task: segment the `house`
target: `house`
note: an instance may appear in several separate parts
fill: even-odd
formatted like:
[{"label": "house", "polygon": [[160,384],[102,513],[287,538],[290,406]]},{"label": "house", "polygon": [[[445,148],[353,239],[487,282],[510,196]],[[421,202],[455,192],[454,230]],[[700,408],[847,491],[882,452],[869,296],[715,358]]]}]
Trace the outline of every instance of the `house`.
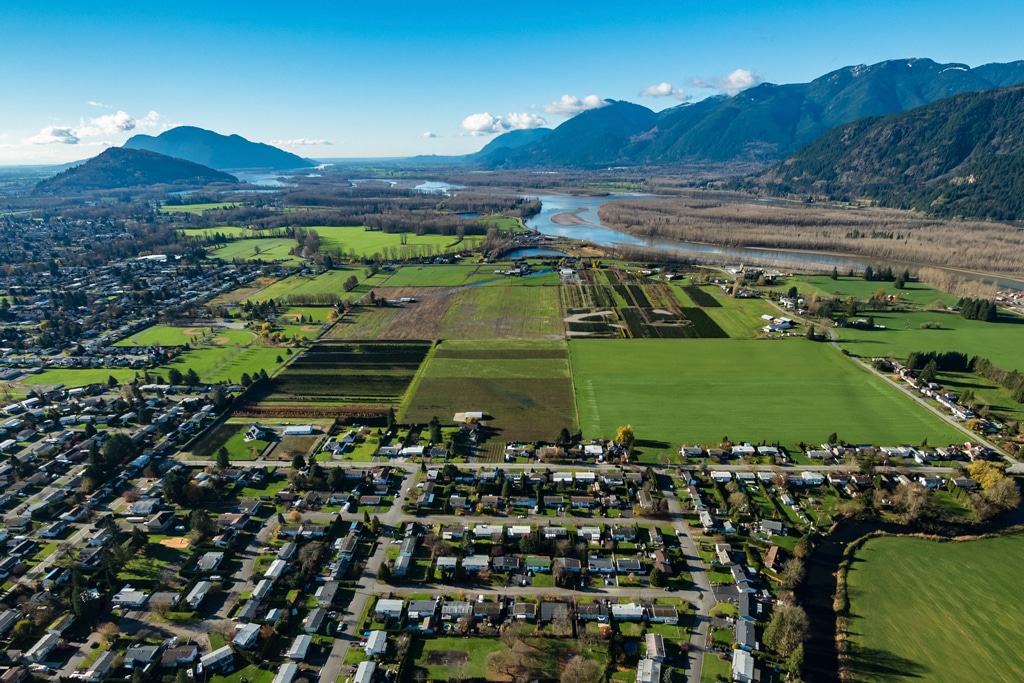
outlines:
[{"label": "house", "polygon": [[664,640],[661,634],[648,632],[645,637],[646,647],[646,652],[645,657],[659,662],[664,661],[666,654]]},{"label": "house", "polygon": [[740,591],[737,597],[737,615],[739,620],[748,621],[756,621],[757,617],[756,612],[756,604],[753,593],[749,591]]},{"label": "house", "polygon": [[310,611],[304,622],[304,631],[307,633],[318,633],[327,617],[327,613],[325,609],[318,607]]},{"label": "house", "polygon": [[462,525],[446,525],[442,527],[442,540],[461,540],[466,532],[466,527]]},{"label": "house", "polygon": [[459,619],[467,616],[471,616],[473,612],[473,608],[470,602],[466,601],[450,601],[442,604],[442,620],[450,621]]},{"label": "house", "polygon": [[517,573],[521,571],[522,566],[522,562],[519,558],[510,556],[501,556],[493,559],[492,566],[493,571],[500,572]]},{"label": "house", "polygon": [[104,679],[110,671],[114,662],[118,655],[117,651],[108,650],[99,656],[83,676],[83,680],[89,683],[98,683]]},{"label": "house", "polygon": [[557,526],[547,526],[542,529],[542,537],[549,540],[568,539],[568,531],[565,527]]},{"label": "house", "polygon": [[249,519],[249,515],[242,513],[222,513],[216,519],[216,524],[220,529],[231,528],[238,530],[243,530]]},{"label": "house", "polygon": [[276,559],[287,560],[294,556],[297,549],[296,543],[292,542],[285,542],[277,553]]},{"label": "house", "polygon": [[297,674],[298,674],[299,668],[297,664],[293,662],[287,662],[282,664],[274,678],[272,683],[292,683]]},{"label": "house", "polygon": [[602,534],[600,527],[586,526],[579,529],[578,536],[580,539],[590,543],[600,543]]},{"label": "house", "polygon": [[760,520],[760,528],[761,532],[770,535],[786,535],[786,527],[780,522],[772,520]]},{"label": "house", "polygon": [[616,558],[616,571],[621,574],[638,574],[642,575],[646,573],[646,569],[644,563],[640,560],[636,558],[623,558]]},{"label": "house", "polygon": [[609,558],[602,558],[595,556],[588,556],[588,571],[592,573],[607,574],[614,574],[615,569],[613,561]]},{"label": "house", "polygon": [[386,631],[377,630],[371,631],[364,648],[364,652],[368,657],[372,657],[376,655],[385,655],[387,648],[387,635]]},{"label": "house", "polygon": [[375,608],[375,616],[379,617],[394,618],[401,618],[404,607],[404,601],[400,599],[381,599],[377,601]]},{"label": "house", "polygon": [[744,568],[739,565],[735,564],[729,566],[733,579],[737,587],[741,592],[745,590],[751,590],[750,586],[754,583],[748,576]]},{"label": "house", "polygon": [[779,546],[772,545],[763,557],[763,566],[769,570],[776,571],[781,567],[781,563],[784,553],[781,551]]},{"label": "house", "polygon": [[16,609],[9,609],[0,614],[0,636],[4,635],[13,628],[13,627],[21,618],[20,612]]},{"label": "house", "polygon": [[702,457],[704,453],[703,449],[698,446],[681,446],[679,453],[683,458],[695,458]]},{"label": "house", "polygon": [[571,573],[581,573],[581,564],[580,560],[573,558],[559,557],[554,560],[554,568],[561,568],[563,571]]},{"label": "house", "polygon": [[213,552],[211,551],[204,554],[198,562],[198,571],[207,573],[216,571],[224,559],[225,556],[223,552]]},{"label": "house", "polygon": [[316,594],[317,606],[325,608],[330,607],[333,603],[337,594],[339,587],[338,581],[327,581],[324,585],[317,589]]},{"label": "house", "polygon": [[801,472],[800,477],[805,485],[810,486],[820,486],[825,482],[824,477],[819,472],[809,471]]},{"label": "house", "polygon": [[265,440],[267,435],[267,431],[262,425],[255,423],[248,427],[243,438],[245,442],[257,440]]},{"label": "house", "polygon": [[652,659],[646,658],[638,663],[636,678],[636,683],[661,683],[662,665],[660,661]]},{"label": "house", "polygon": [[603,603],[582,603],[577,606],[577,616],[582,621],[596,621],[600,623],[604,623],[608,621],[608,609]]},{"label": "house", "polygon": [[649,531],[649,535],[650,545],[657,547],[664,545],[664,539],[661,532],[657,527],[651,527]]},{"label": "house", "polygon": [[203,671],[209,673],[227,672],[232,669],[234,661],[233,659],[234,655],[230,645],[225,645],[220,648],[200,657],[200,665]]},{"label": "house", "polygon": [[454,556],[442,556],[437,558],[436,565],[437,570],[444,572],[447,571],[453,571],[456,569],[458,557]]},{"label": "house", "polygon": [[260,628],[260,624],[248,623],[239,628],[232,642],[236,646],[242,649],[249,649],[255,646],[258,639]]},{"label": "house", "polygon": [[595,503],[595,500],[593,496],[571,496],[570,499],[571,507],[576,508],[590,509],[594,507]]},{"label": "house", "polygon": [[281,578],[288,571],[289,567],[287,562],[283,560],[275,559],[269,565],[263,576],[268,579],[275,581]]},{"label": "house", "polygon": [[655,604],[649,610],[649,619],[651,623],[663,623],[673,625],[678,624],[678,612],[675,606]]},{"label": "house", "polygon": [[308,424],[306,425],[296,425],[286,426],[283,431],[284,436],[309,436],[313,434],[313,426]]},{"label": "house", "polygon": [[149,594],[137,589],[133,589],[130,585],[126,585],[112,597],[111,602],[112,606],[119,606],[137,609],[143,606],[148,598]]},{"label": "house", "polygon": [[733,650],[732,665],[732,680],[738,683],[750,683],[754,680],[754,659],[750,652],[743,649],[738,648]]},{"label": "house", "polygon": [[67,527],[67,523],[62,520],[59,520],[52,523],[39,532],[38,536],[45,538],[55,538],[61,534]]},{"label": "house", "polygon": [[30,663],[38,663],[43,661],[60,642],[60,636],[52,633],[46,633],[28,650],[23,654],[23,659]]},{"label": "house", "polygon": [[170,529],[175,523],[175,515],[173,511],[169,510],[165,510],[156,513],[149,518],[146,523],[147,528],[150,533],[163,533]]},{"label": "house", "polygon": [[738,620],[736,623],[736,641],[739,648],[749,652],[757,649],[757,645],[755,633],[755,623],[747,620]]},{"label": "house", "polygon": [[373,683],[377,667],[377,663],[370,661],[364,661],[359,664],[356,672],[352,680],[352,683]]},{"label": "house", "polygon": [[250,599],[240,608],[235,617],[235,620],[242,623],[251,622],[256,620],[259,613],[263,608],[263,603],[257,600]]},{"label": "house", "polygon": [[512,607],[511,617],[518,621],[532,621],[536,619],[536,604],[531,602],[517,602]]},{"label": "house", "polygon": [[532,533],[532,527],[529,525],[514,525],[509,528],[507,533],[509,538],[524,538],[528,536]]},{"label": "house", "polygon": [[535,556],[526,556],[525,561],[526,569],[536,572],[546,573],[551,571],[552,565],[552,561],[549,557]]},{"label": "house", "polygon": [[481,619],[485,619],[490,622],[496,622],[501,616],[502,606],[500,602],[492,602],[487,601],[483,602],[478,602],[474,603],[474,617]]},{"label": "house", "polygon": [[265,578],[257,582],[257,583],[251,594],[251,600],[265,600],[272,590],[273,586],[273,581]]},{"label": "house", "polygon": [[296,637],[286,655],[287,659],[294,661],[304,661],[312,644],[312,637],[307,634],[303,634]]},{"label": "house", "polygon": [[668,556],[663,549],[658,549],[653,555],[655,568],[664,573],[670,576],[673,575],[673,570],[670,558]]},{"label": "house", "polygon": [[570,611],[569,605],[561,601],[549,601],[540,603],[540,614],[539,623],[549,623],[560,618],[568,618]]},{"label": "house", "polygon": [[732,473],[728,471],[712,471],[710,474],[711,478],[716,482],[725,484],[732,480]]},{"label": "house", "polygon": [[[358,547],[358,535],[351,531],[341,542],[338,548],[339,554],[343,557],[353,557]],[[416,536],[409,536],[403,541],[401,549],[408,551],[400,554],[404,556],[411,557],[415,549],[416,541]]]},{"label": "house", "polygon": [[410,621],[418,621],[425,618],[434,616],[437,608],[437,603],[432,600],[411,600],[408,607],[408,617]]},{"label": "house", "polygon": [[193,610],[197,609],[212,588],[212,583],[206,580],[197,582],[193,588],[188,594],[185,599],[186,604]]},{"label": "house", "polygon": [[637,529],[633,526],[625,526],[613,525],[611,531],[611,538],[616,541],[621,542],[635,542],[637,535]]},{"label": "house", "polygon": [[466,557],[463,558],[462,563],[463,570],[467,573],[477,572],[488,567],[490,560],[489,556],[480,554]]},{"label": "house", "polygon": [[489,540],[494,538],[503,536],[504,532],[504,525],[488,524],[477,524],[474,526],[473,533],[475,538]]},{"label": "house", "polygon": [[408,556],[399,556],[394,562],[392,570],[392,575],[395,577],[403,577],[407,575],[412,563],[412,558]]},{"label": "house", "polygon": [[417,544],[418,537],[414,536],[407,536],[401,543],[399,554],[402,557],[410,557],[414,556]]},{"label": "house", "polygon": [[611,615],[614,620],[627,621],[639,621],[643,619],[645,611],[642,605],[635,603],[629,603],[627,604],[612,604],[611,609]]}]

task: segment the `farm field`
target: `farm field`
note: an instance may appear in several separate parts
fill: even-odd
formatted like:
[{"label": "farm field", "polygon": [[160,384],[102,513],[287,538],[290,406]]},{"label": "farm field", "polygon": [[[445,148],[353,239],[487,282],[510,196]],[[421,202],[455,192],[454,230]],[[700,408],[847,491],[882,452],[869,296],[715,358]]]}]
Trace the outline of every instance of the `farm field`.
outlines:
[{"label": "farm field", "polygon": [[236,259],[248,260],[279,261],[287,263],[302,263],[302,258],[289,253],[296,245],[296,241],[291,238],[257,238],[255,239],[245,239],[214,246],[208,250],[209,257],[221,259],[230,262]]},{"label": "farm field", "polygon": [[882,537],[869,540],[857,553],[848,575],[852,662],[857,683],[889,682],[915,679],[939,683],[977,680],[981,671],[985,681],[1018,681],[1024,662],[1017,636],[1024,627],[1024,603],[1017,584],[1016,569],[1024,559],[1024,535],[1016,535],[956,543],[941,543],[915,538]]},{"label": "farm field", "polygon": [[448,341],[440,344],[424,369],[409,403],[400,419],[405,422],[426,424],[435,415],[445,424],[451,424],[455,412],[470,411],[484,412],[497,440],[552,440],[562,427],[572,429],[574,422],[571,386],[564,342],[464,342]]},{"label": "farm field", "polygon": [[233,226],[221,226],[209,228],[184,228],[179,231],[187,237],[205,238],[218,235],[222,235],[226,238],[240,239],[253,238],[262,238],[271,237],[270,233],[263,233],[245,228]]},{"label": "farm field", "polygon": [[440,336],[441,322],[458,289],[442,287],[379,287],[374,290],[376,298],[396,302],[403,298],[411,298],[413,302],[378,307],[358,306],[343,316],[326,336],[331,339],[409,339],[432,340]]},{"label": "farm field", "polygon": [[563,333],[561,321],[559,295],[557,287],[485,287],[465,287],[456,293],[442,320],[439,336],[444,339],[560,339]]},{"label": "farm field", "polygon": [[586,438],[613,437],[618,426],[632,423],[643,459],[655,457],[659,451],[674,454],[681,443],[717,444],[726,436],[736,442],[777,442],[794,449],[798,442],[821,443],[833,432],[853,443],[919,443],[926,438],[934,445],[964,440],[961,433],[918,406],[880,378],[875,378],[828,345],[799,340],[779,341],[657,340],[607,341],[579,339],[568,343],[575,384],[582,432]]},{"label": "farm field", "polygon": [[[356,300],[383,282],[386,276],[382,274],[378,274],[366,280],[363,268],[345,267],[327,271],[315,276],[311,275],[294,275],[277,281],[249,298],[252,302],[272,300],[279,302],[291,302],[299,298],[298,304],[314,303],[313,299],[319,296],[326,297],[323,304],[328,305],[341,300]],[[349,292],[344,291],[343,284],[351,275],[359,279],[360,285]],[[304,298],[312,299],[309,302],[300,300]]]},{"label": "farm field", "polygon": [[[889,313],[865,313],[864,316],[873,315],[876,325],[885,325],[885,330],[863,330],[850,327],[836,329],[841,345],[855,355],[863,357],[886,357],[891,354],[903,360],[913,351],[956,351],[987,358],[996,366],[1011,370],[1021,366],[1021,348],[1024,341],[1024,317],[1000,314],[1000,322],[987,322],[965,319],[956,314],[926,311]],[[920,329],[923,323],[940,322],[941,329]]]},{"label": "farm field", "polygon": [[239,202],[218,202],[216,203],[204,203],[176,205],[165,205],[159,208],[162,213],[186,213],[201,214],[205,211],[226,208],[232,208],[238,206]]},{"label": "farm field", "polygon": [[273,390],[267,400],[293,403],[370,404],[378,403],[398,405],[431,347],[430,343],[398,342],[347,343],[332,341],[318,343],[297,358],[273,380]]}]

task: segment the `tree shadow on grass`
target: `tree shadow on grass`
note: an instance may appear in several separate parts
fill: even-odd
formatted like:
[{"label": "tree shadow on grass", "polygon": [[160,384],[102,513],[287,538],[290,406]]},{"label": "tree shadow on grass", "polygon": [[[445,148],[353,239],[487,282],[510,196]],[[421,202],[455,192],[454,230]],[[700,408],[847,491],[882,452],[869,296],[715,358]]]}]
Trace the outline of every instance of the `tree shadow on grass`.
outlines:
[{"label": "tree shadow on grass", "polygon": [[909,679],[922,678],[930,673],[930,669],[922,663],[905,658],[888,651],[872,648],[851,647],[848,662],[856,680],[866,680],[886,682],[897,682]]},{"label": "tree shadow on grass", "polygon": [[634,441],[634,448],[657,449],[661,450],[669,448],[670,444],[668,442],[648,439],[638,439]]}]

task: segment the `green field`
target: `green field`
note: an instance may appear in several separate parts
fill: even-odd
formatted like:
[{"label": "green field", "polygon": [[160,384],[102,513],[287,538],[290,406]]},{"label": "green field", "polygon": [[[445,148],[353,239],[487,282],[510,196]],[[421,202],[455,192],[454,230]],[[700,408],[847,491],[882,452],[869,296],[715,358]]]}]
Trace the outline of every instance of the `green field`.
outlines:
[{"label": "green field", "polygon": [[412,423],[426,423],[435,415],[445,424],[450,424],[455,412],[482,411],[488,418],[487,423],[502,440],[552,440],[562,427],[572,429],[574,423],[571,388],[564,342],[462,342],[448,341],[441,344],[429,360],[410,402],[400,419]]},{"label": "green field", "polygon": [[291,238],[259,238],[239,240],[212,247],[207,254],[212,258],[218,258],[230,262],[236,259],[248,260],[279,261],[290,263],[300,263],[302,258],[289,253],[296,245],[296,241]]},{"label": "green field", "polygon": [[898,295],[901,301],[907,302],[920,306],[926,306],[940,300],[947,306],[956,304],[959,298],[917,282],[906,283],[904,289],[895,289],[893,282],[867,281],[862,278],[843,276],[834,281],[828,275],[798,276],[782,278],[776,286],[764,288],[785,293],[791,286],[796,286],[800,294],[806,298],[816,294],[821,297],[842,298],[852,296],[860,300],[868,300],[881,288],[886,294]]},{"label": "green field", "polygon": [[444,339],[560,339],[563,335],[558,289],[554,287],[485,287],[466,287],[457,292],[442,320],[440,337]]},{"label": "green field", "polygon": [[[277,281],[250,297],[251,301],[266,301],[272,299],[276,302],[288,302],[291,297],[315,297],[319,295],[333,295],[334,301],[358,299],[372,288],[381,284],[386,276],[380,273],[367,279],[363,268],[343,267],[327,271],[317,275],[294,275]],[[355,276],[361,284],[349,292],[345,292],[343,284],[350,276]]]},{"label": "green field", "polygon": [[69,388],[79,387],[94,384],[107,384],[108,378],[112,376],[121,383],[128,382],[134,378],[136,371],[121,368],[113,369],[60,369],[46,370],[37,374],[25,376],[19,383],[27,387],[64,385]]},{"label": "green field", "polygon": [[961,433],[919,407],[882,379],[876,378],[830,346],[796,339],[785,341],[697,340],[571,340],[569,347],[581,425],[585,438],[613,437],[618,426],[632,424],[641,450],[676,452],[680,443],[718,444],[726,435],[735,442],[777,442],[793,448],[799,441],[822,443],[832,431],[851,443],[919,443],[926,438],[934,445],[964,440]]},{"label": "green field", "polygon": [[[781,315],[777,309],[762,299],[739,299],[728,297],[721,297],[721,307],[704,309],[714,322],[718,324],[732,339],[755,339],[759,337],[761,330],[767,323],[760,316],[764,314]],[[685,295],[680,289],[677,294]]]},{"label": "green field", "polygon": [[1017,582],[1016,569],[1024,559],[1024,536],[1017,535],[958,543],[938,543],[922,539],[885,537],[872,539],[858,550],[847,578],[851,617],[849,623],[853,670],[859,683],[919,680],[955,683],[966,681],[1020,681],[1024,655],[1017,636],[1024,628],[1024,602]]},{"label": "green field", "polygon": [[217,235],[222,235],[227,238],[243,239],[257,237],[261,236],[261,233],[246,228],[231,226],[220,226],[211,228],[185,228],[180,231],[187,237],[197,237],[202,238],[211,237]]},{"label": "green field", "polygon": [[226,381],[239,382],[243,373],[253,374],[262,370],[272,373],[278,365],[276,360],[277,356],[285,357],[284,349],[258,346],[241,347],[233,346],[205,346],[185,352],[169,363],[157,368],[149,370],[151,374],[162,374],[166,380],[166,373],[171,367],[175,367],[184,374],[190,369],[194,369],[203,382],[211,382]]},{"label": "green field", "polygon": [[503,278],[494,274],[496,266],[492,264],[458,264],[456,265],[412,265],[404,266],[393,272],[383,284],[387,287],[455,287]]},{"label": "green field", "polygon": [[[999,322],[987,322],[965,319],[956,314],[924,311],[902,313],[865,313],[864,316],[873,315],[876,325],[885,325],[885,330],[864,330],[853,328],[840,328],[836,330],[841,344],[852,353],[864,357],[886,357],[891,354],[903,360],[913,351],[956,351],[988,358],[994,365],[1007,369],[1019,368],[1022,364],[1021,349],[1024,345],[1024,318],[1002,314]],[[941,329],[921,329],[922,323],[941,323]]]},{"label": "green field", "polygon": [[[116,346],[182,346],[186,344],[193,344],[198,340],[211,332],[211,328],[207,326],[183,327],[178,327],[166,325],[154,325],[117,343]],[[250,333],[249,338],[253,338]]]},{"label": "green field", "polygon": [[237,202],[220,202],[216,203],[204,203],[176,205],[164,205],[159,210],[164,213],[186,213],[201,214],[206,211],[227,208],[234,208],[240,204]]},{"label": "green field", "polygon": [[371,231],[361,227],[317,226],[308,229],[317,231],[320,237],[322,253],[329,253],[338,248],[347,256],[353,256],[357,258],[379,254],[386,258],[401,259],[430,254],[438,254],[467,247],[474,238],[467,238],[467,245],[459,244],[459,238],[453,235],[449,236],[428,234],[420,235],[413,233],[387,233],[375,230]]},{"label": "green field", "polygon": [[[465,677],[478,680],[495,680],[486,665],[487,655],[504,647],[500,638],[433,638],[429,639],[415,638],[409,649],[410,662],[414,671],[423,670],[427,680],[447,680],[450,673],[448,666],[427,664],[431,652],[443,651],[467,653]],[[543,680],[557,680],[559,669],[559,650],[567,649],[582,656],[592,657],[604,665],[607,645],[601,642],[590,653],[575,639],[544,637],[532,637],[525,640],[536,653],[535,665],[544,673]]]}]

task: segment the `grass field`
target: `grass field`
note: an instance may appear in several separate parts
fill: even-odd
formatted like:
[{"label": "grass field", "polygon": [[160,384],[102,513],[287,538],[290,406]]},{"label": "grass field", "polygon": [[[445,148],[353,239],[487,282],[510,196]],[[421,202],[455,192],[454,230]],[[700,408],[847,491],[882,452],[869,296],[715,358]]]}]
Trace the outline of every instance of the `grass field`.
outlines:
[{"label": "grass field", "polygon": [[503,278],[494,274],[495,266],[491,264],[458,264],[454,265],[412,265],[404,266],[393,272],[383,284],[387,287],[455,287],[494,280]]},{"label": "grass field", "polygon": [[387,233],[380,231],[371,231],[361,227],[316,226],[308,229],[317,231],[320,237],[322,251],[328,253],[335,249],[340,249],[345,255],[358,257],[371,256],[376,253],[383,255],[390,253],[384,250],[395,250],[397,259],[428,253],[438,254],[460,248],[458,237],[428,234],[420,235],[413,233]]},{"label": "grass field", "polygon": [[1020,681],[1024,655],[1017,636],[1024,628],[1024,598],[1019,591],[1016,570],[1024,560],[1024,536],[1016,535],[959,543],[940,543],[914,538],[874,538],[858,550],[848,576],[848,592],[852,617],[849,622],[855,680],[864,683],[919,679],[937,683],[971,681]]},{"label": "grass field", "polygon": [[180,231],[187,237],[194,237],[203,238],[218,235],[222,235],[228,238],[247,238],[259,236],[261,233],[250,230],[246,228],[231,226],[220,226],[211,228],[185,228]]},{"label": "grass field", "polygon": [[895,289],[893,282],[866,281],[862,278],[842,276],[835,280],[826,275],[802,276],[798,275],[782,279],[776,286],[765,288],[785,293],[791,286],[796,286],[800,294],[806,298],[816,294],[823,297],[844,298],[850,295],[861,300],[869,300],[880,288],[887,294],[899,295],[900,300],[920,306],[926,306],[936,301],[942,301],[946,306],[956,304],[959,298],[916,282],[907,283],[903,289]]},{"label": "grass field", "polygon": [[563,335],[559,297],[557,287],[467,287],[458,291],[442,319],[440,337],[446,339],[558,339]]},{"label": "grass field", "polygon": [[919,407],[893,387],[857,366],[829,345],[802,341],[635,340],[626,341],[572,340],[569,347],[581,425],[585,438],[613,437],[618,426],[632,424],[642,452],[677,451],[680,443],[718,444],[726,435],[735,442],[777,442],[793,448],[798,442],[821,443],[833,432],[853,443],[919,443],[926,437],[932,445],[964,440],[959,432]]},{"label": "grass field", "polygon": [[[449,667],[440,664],[432,665],[427,662],[431,652],[466,652],[466,677],[481,680],[496,680],[486,666],[487,655],[505,647],[499,638],[438,638],[426,639],[416,638],[410,647],[409,654],[414,669],[424,669],[428,680],[447,680],[449,676]],[[583,656],[593,657],[604,664],[607,646],[600,642],[589,655],[576,639],[541,637],[527,638],[525,642],[535,649],[535,664],[543,673],[542,680],[557,680],[559,676],[559,650],[570,650]]]},{"label": "grass field", "polygon": [[1024,423],[1024,403],[1018,403],[1012,399],[1010,392],[1006,389],[979,375],[972,373],[946,372],[939,372],[936,381],[945,388],[958,395],[969,389],[974,392],[978,405],[988,405],[991,411],[1004,419],[1008,418]]},{"label": "grass field", "polygon": [[425,368],[401,420],[414,423],[426,423],[435,415],[445,424],[450,424],[455,412],[480,411],[489,416],[488,425],[504,440],[551,440],[563,426],[571,430],[574,424],[571,389],[564,342],[448,342],[441,343]]},{"label": "grass field", "polygon": [[243,373],[253,374],[261,370],[271,373],[278,365],[276,360],[277,356],[285,357],[284,350],[279,348],[256,346],[243,347],[232,345],[223,346],[204,346],[185,352],[166,365],[150,370],[150,374],[162,374],[166,380],[166,373],[171,367],[175,367],[184,374],[190,369],[194,369],[203,382],[231,381],[238,382]]},{"label": "grass field", "polygon": [[[202,326],[188,327],[178,327],[166,325],[154,325],[132,336],[117,343],[116,346],[182,346],[186,344],[194,344],[196,340],[210,334],[211,328]],[[249,334],[249,340],[253,336]]]},{"label": "grass field", "polygon": [[[837,330],[841,344],[852,353],[864,357],[887,356],[891,354],[904,360],[913,351],[956,351],[987,358],[994,364],[1007,370],[1021,367],[1021,349],[1024,344],[1024,317],[1002,315],[999,322],[987,322],[965,319],[956,314],[924,311],[902,313],[872,313],[876,324],[885,326],[885,330],[862,330],[854,328],[841,328]],[[940,322],[941,329],[921,329],[922,323]]]},{"label": "grass field", "polygon": [[115,369],[60,369],[46,370],[38,374],[26,376],[17,383],[27,387],[64,385],[69,388],[79,387],[97,383],[106,385],[109,377],[113,376],[119,382],[123,383],[131,380],[135,376],[136,370],[117,368]]},{"label": "grass field", "polygon": [[236,202],[220,202],[216,203],[206,203],[175,205],[165,205],[160,208],[161,213],[186,213],[201,214],[208,210],[213,210],[225,208],[234,208],[240,204]]},{"label": "grass field", "polygon": [[[278,281],[248,298],[253,301],[266,301],[272,299],[278,302],[288,302],[291,296],[304,296],[333,295],[338,300],[352,300],[360,298],[373,287],[379,286],[387,275],[379,274],[367,279],[363,269],[343,267],[327,271],[318,275],[294,275]],[[344,291],[343,284],[350,276],[355,276],[361,283],[348,293]]]},{"label": "grass field", "polygon": [[257,238],[234,241],[213,247],[208,251],[208,255],[213,258],[218,258],[230,262],[236,259],[248,260],[279,261],[290,263],[301,263],[302,258],[289,253],[296,245],[296,241],[291,238]]},{"label": "grass field", "polygon": [[[762,327],[767,323],[760,316],[764,314],[779,315],[778,309],[761,299],[737,299],[724,296],[721,300],[721,307],[704,309],[706,313],[733,339],[755,339],[759,337]],[[685,295],[679,289],[679,293]]]}]

